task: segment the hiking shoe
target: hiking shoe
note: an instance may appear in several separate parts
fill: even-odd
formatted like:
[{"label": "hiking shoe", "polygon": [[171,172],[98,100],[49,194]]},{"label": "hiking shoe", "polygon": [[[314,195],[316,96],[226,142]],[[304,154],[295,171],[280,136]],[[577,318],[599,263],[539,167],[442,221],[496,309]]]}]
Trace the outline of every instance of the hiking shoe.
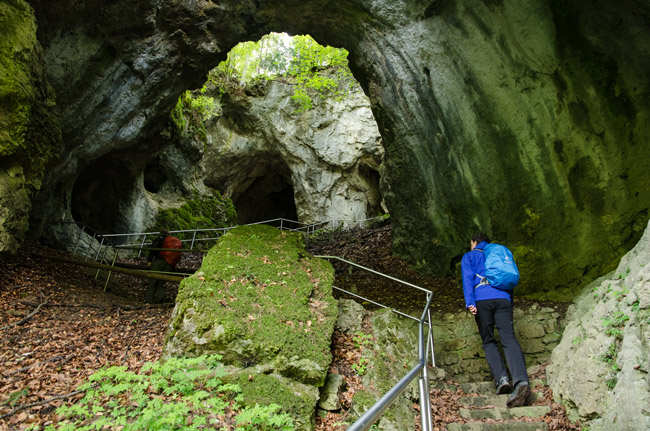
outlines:
[{"label": "hiking shoe", "polygon": [[497,385],[496,394],[498,395],[503,394],[507,394],[512,392],[512,386],[507,376],[502,376],[498,381],[496,387]]},{"label": "hiking shoe", "polygon": [[521,381],[516,384],[511,395],[507,401],[507,407],[519,407],[524,405],[528,396],[530,392],[529,386],[528,382]]}]

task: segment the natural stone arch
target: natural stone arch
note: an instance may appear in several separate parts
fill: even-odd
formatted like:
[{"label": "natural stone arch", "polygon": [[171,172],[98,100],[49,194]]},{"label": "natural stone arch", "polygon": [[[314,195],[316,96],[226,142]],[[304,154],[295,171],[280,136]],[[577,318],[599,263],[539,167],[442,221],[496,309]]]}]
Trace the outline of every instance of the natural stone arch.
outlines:
[{"label": "natural stone arch", "polygon": [[[157,129],[179,93],[193,83],[198,86],[204,74],[238,41],[254,39],[272,30],[311,34],[320,43],[343,46],[350,51],[351,67],[370,98],[386,149],[384,181],[389,191],[384,197],[393,219],[395,249],[430,272],[449,273],[449,259],[466,249],[466,236],[480,228],[514,247],[528,275],[522,288],[572,287],[607,270],[639,237],[648,213],[650,198],[646,169],[637,162],[648,159],[648,78],[649,46],[644,14],[649,8],[641,1],[602,2],[597,9],[578,1],[433,2],[368,0],[255,2],[251,1],[183,2],[124,1],[106,6],[99,1],[50,3],[33,0],[50,80],[58,95],[59,116],[68,146],[65,151],[76,154],[92,152],[93,147],[117,150],[140,144]],[[571,185],[568,172],[580,172],[577,163],[598,170],[590,186],[602,192],[603,207],[580,206],[575,199],[586,192]],[[39,206],[45,207],[58,177],[72,174],[59,164],[50,171]]]}]

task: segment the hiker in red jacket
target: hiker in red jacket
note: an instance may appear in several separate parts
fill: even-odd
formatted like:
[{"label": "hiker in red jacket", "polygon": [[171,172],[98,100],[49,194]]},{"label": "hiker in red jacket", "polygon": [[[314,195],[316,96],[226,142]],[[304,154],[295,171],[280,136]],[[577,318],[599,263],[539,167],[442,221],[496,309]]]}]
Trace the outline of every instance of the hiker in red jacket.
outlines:
[{"label": "hiker in red jacket", "polygon": [[[162,230],[159,235],[152,243],[152,249],[148,258],[151,270],[159,272],[172,272],[180,260],[181,256],[181,251],[164,250],[155,250],[157,249],[180,249],[182,244],[179,239],[170,235],[168,231]],[[165,299],[165,280],[151,279],[146,290],[145,299],[146,303],[162,303]]]}]

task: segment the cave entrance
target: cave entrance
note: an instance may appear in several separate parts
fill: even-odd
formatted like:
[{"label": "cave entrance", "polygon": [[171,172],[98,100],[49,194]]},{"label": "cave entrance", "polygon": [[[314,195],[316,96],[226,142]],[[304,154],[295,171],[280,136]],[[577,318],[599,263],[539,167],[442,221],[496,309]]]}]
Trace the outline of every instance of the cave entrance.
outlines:
[{"label": "cave entrance", "polygon": [[101,159],[84,168],[77,178],[72,189],[71,200],[71,212],[75,221],[82,223],[100,233],[106,233],[119,232],[121,225],[121,205],[130,195],[133,191],[134,177],[124,164],[114,160]]},{"label": "cave entrance", "polygon": [[243,180],[233,186],[232,200],[236,208],[239,224],[245,224],[280,218],[298,220],[290,169],[281,159],[260,161],[255,165],[247,170],[248,172]]}]

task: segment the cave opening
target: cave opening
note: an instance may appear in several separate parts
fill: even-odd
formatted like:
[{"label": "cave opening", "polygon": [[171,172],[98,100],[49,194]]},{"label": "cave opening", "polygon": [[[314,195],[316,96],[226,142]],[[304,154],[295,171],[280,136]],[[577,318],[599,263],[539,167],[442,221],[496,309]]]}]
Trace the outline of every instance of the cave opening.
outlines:
[{"label": "cave opening", "polygon": [[71,213],[75,221],[83,224],[100,233],[108,233],[119,232],[122,225],[121,207],[124,200],[128,198],[134,189],[134,177],[124,164],[116,160],[103,158],[96,161],[82,170],[78,176],[72,188],[71,197]]},{"label": "cave opening", "polygon": [[144,171],[143,180],[145,190],[152,193],[157,193],[161,191],[163,185],[168,179],[167,173],[161,165],[160,163],[153,161],[147,164]]},{"label": "cave opening", "polygon": [[367,199],[367,211],[368,215],[383,214],[384,212],[382,206],[383,198],[381,193],[380,182],[381,178],[380,173],[377,167],[362,163],[359,166],[359,174],[361,179],[367,183],[366,193]]},{"label": "cave opening", "polygon": [[244,178],[234,185],[232,199],[236,209],[239,224],[245,224],[281,218],[292,220],[298,220],[297,210],[294,198],[294,190],[291,178],[291,173],[287,165],[280,159],[268,159],[259,161],[249,169],[243,169]]}]

